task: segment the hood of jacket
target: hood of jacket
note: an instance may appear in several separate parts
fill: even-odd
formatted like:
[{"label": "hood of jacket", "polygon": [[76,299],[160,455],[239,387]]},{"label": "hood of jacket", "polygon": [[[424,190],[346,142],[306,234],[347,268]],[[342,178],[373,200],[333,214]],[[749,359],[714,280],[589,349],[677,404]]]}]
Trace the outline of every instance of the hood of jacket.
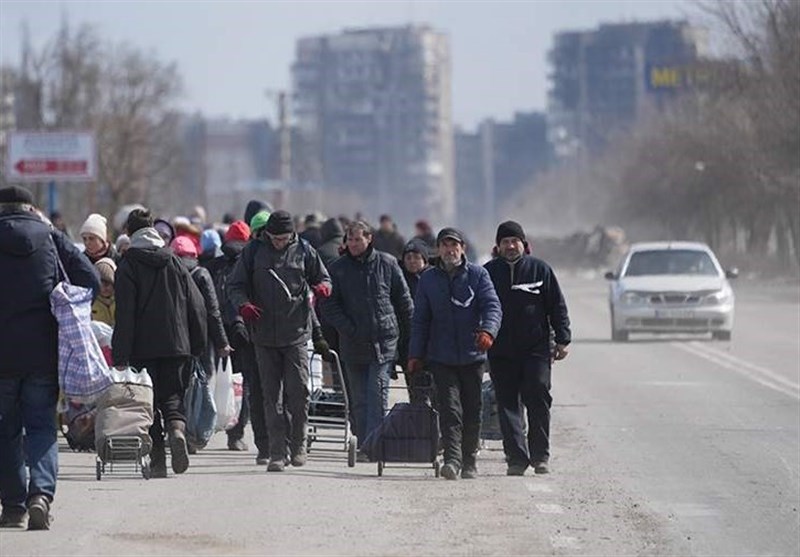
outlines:
[{"label": "hood of jacket", "polygon": [[230,260],[234,260],[238,259],[247,243],[242,241],[232,241],[224,243],[221,249],[222,253],[226,258]]},{"label": "hood of jacket", "polygon": [[199,262],[198,259],[191,257],[180,257],[181,261],[190,272],[199,266]]},{"label": "hood of jacket", "polygon": [[33,213],[5,213],[0,219],[0,251],[12,255],[21,257],[30,255],[41,248],[50,238],[50,227]]},{"label": "hood of jacket", "polygon": [[338,218],[331,218],[324,222],[320,229],[322,243],[328,242],[338,238],[343,240],[344,234],[344,230]]},{"label": "hood of jacket", "polygon": [[131,245],[129,249],[126,253],[125,257],[148,266],[158,268],[166,266],[172,257],[172,251],[166,248],[164,241],[154,228],[143,228],[134,233],[131,237]]}]

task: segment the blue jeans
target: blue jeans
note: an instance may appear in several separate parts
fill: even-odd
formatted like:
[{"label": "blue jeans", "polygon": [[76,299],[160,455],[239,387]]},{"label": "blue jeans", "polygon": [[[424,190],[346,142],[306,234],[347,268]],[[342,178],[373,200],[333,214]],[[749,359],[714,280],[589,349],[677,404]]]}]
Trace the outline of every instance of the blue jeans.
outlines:
[{"label": "blue jeans", "polygon": [[[45,495],[51,502],[55,493],[58,468],[58,452],[56,423],[55,419],[59,388],[57,376],[33,375],[18,379],[0,379],[0,498],[4,509],[25,509],[27,500],[34,495]],[[29,484],[26,477],[26,463],[30,472]]]},{"label": "blue jeans", "polygon": [[355,419],[355,433],[360,445],[375,428],[379,426],[386,412],[388,405],[388,389],[390,381],[390,372],[394,365],[394,361],[382,363],[358,364],[348,363],[346,368],[347,372],[347,379],[350,383],[351,411]]}]

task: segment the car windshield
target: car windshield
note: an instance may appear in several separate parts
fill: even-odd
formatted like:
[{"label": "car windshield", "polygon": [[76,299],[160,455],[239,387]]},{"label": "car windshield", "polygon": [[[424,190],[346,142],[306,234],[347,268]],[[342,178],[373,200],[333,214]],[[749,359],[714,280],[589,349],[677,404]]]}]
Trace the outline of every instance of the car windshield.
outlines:
[{"label": "car windshield", "polygon": [[624,276],[671,275],[689,275],[718,276],[718,271],[711,257],[705,251],[691,250],[651,250],[632,253]]}]

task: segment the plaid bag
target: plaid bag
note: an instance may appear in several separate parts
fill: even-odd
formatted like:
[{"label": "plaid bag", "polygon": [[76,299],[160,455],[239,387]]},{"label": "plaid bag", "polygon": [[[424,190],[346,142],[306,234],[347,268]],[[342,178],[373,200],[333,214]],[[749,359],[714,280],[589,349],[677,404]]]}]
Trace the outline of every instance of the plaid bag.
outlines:
[{"label": "plaid bag", "polygon": [[58,367],[60,388],[64,395],[77,402],[89,403],[95,400],[100,393],[112,383],[110,371],[91,327],[91,307],[93,299],[93,293],[91,289],[70,284],[59,257],[58,266],[61,280],[50,294],[51,310],[58,323]]}]

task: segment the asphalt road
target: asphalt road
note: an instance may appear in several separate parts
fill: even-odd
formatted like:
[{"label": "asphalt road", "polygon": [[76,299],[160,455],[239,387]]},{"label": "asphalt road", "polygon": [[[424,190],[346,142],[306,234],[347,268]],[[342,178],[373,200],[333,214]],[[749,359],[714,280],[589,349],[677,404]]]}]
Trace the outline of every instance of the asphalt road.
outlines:
[{"label": "asphalt road", "polygon": [[371,463],[347,469],[344,452],[326,456],[313,451],[308,467],[271,475],[254,464],[254,455],[224,451],[225,435],[217,435],[209,448],[197,455],[185,475],[150,482],[122,472],[94,480],[94,455],[63,452],[53,528],[48,532],[0,532],[0,555],[244,555],[248,554],[425,555],[545,554],[550,555],[799,555],[800,549],[800,289],[797,284],[737,284],[737,321],[732,342],[713,342],[701,337],[635,337],[625,344],[611,343],[604,283],[600,278],[563,277],[574,326],[575,339],[570,356],[554,372],[552,475],[507,478],[498,442],[488,442],[480,457],[479,480],[450,482],[434,478],[432,469],[388,469],[380,479]]}]

